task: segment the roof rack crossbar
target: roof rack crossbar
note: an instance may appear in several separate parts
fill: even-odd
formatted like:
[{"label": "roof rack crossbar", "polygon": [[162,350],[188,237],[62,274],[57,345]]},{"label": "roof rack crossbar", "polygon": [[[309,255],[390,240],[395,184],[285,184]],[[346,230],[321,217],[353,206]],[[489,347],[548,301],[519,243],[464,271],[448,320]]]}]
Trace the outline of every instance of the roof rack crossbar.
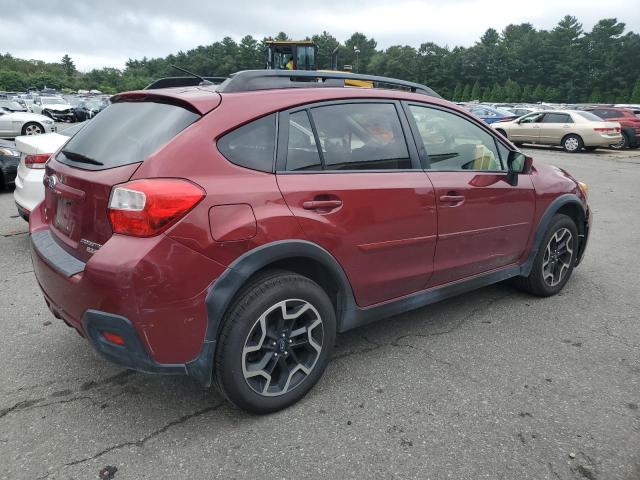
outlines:
[{"label": "roof rack crossbar", "polygon": [[375,88],[402,89],[439,98],[442,97],[429,87],[421,84],[387,77],[339,72],[329,72],[297,70],[293,71],[283,70],[245,70],[233,74],[216,88],[218,92],[225,93],[290,88],[311,88],[334,87],[345,87],[345,80],[370,81]]}]

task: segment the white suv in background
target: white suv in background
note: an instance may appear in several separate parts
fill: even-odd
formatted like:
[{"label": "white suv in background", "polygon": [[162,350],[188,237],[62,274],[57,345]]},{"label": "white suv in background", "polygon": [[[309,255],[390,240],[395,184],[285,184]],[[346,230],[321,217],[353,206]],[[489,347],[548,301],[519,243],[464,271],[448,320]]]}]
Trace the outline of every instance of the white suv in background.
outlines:
[{"label": "white suv in background", "polygon": [[55,152],[60,148],[78,131],[84,126],[86,122],[82,122],[56,133],[51,133],[33,136],[21,136],[15,138],[15,148],[20,152],[21,156],[15,181],[14,199],[18,212],[22,218],[28,221],[29,215],[33,208],[44,199],[44,187],[43,183],[45,163],[51,154]]}]

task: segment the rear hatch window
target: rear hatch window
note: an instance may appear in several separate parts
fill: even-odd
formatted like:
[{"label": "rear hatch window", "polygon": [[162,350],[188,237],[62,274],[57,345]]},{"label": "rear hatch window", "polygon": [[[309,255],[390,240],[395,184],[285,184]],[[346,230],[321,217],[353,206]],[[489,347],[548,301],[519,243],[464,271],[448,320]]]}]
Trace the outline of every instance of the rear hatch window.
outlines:
[{"label": "rear hatch window", "polygon": [[110,105],[92,120],[73,137],[56,157],[56,161],[78,168],[89,170],[103,170],[143,161],[165,144],[181,131],[199,119],[200,115],[182,107],[166,103],[152,102],[124,102]]}]

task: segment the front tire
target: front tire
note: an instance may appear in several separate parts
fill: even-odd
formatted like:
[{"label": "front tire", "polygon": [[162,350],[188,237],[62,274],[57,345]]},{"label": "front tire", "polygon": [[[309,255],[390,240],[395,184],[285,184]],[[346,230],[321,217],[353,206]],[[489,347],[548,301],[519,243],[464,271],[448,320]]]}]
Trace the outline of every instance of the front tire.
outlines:
[{"label": "front tire", "polygon": [[561,291],[571,276],[575,263],[578,250],[578,232],[575,222],[565,214],[557,214],[553,218],[549,227],[541,243],[541,247],[534,260],[531,272],[528,277],[520,277],[516,279],[516,286],[537,296],[546,297],[554,295]]},{"label": "front tire", "polygon": [[221,391],[229,401],[240,408],[253,413],[265,414],[286,408],[304,397],[320,378],[329,361],[336,335],[336,322],[333,304],[323,289],[309,278],[288,271],[269,271],[259,276],[248,284],[237,296],[224,318],[216,352],[214,376]]},{"label": "front tire", "polygon": [[22,135],[35,135],[44,133],[44,127],[38,123],[36,122],[28,122],[23,126],[22,131],[21,130]]},{"label": "front tire", "polygon": [[584,145],[583,141],[580,136],[574,134],[570,134],[563,138],[562,142],[562,146],[566,153],[577,153],[581,151]]}]

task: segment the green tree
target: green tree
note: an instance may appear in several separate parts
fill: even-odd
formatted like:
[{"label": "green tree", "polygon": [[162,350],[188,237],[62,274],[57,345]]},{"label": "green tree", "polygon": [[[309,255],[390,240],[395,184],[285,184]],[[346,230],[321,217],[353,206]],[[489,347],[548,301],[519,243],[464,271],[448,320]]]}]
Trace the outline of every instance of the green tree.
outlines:
[{"label": "green tree", "polygon": [[518,83],[510,79],[505,82],[505,84],[503,88],[503,92],[504,100],[511,102],[516,102],[520,101],[521,95],[521,91],[520,87]]},{"label": "green tree", "polygon": [[477,79],[472,88],[470,95],[471,100],[480,100],[481,98],[481,88],[479,82],[478,83]]},{"label": "green tree", "polygon": [[68,54],[66,54],[62,57],[61,61],[62,67],[65,74],[69,77],[73,76],[76,70],[75,64],[71,58]]},{"label": "green tree", "polygon": [[238,56],[237,65],[240,70],[264,68],[264,60],[259,43],[259,42],[250,35],[243,37],[237,47]]},{"label": "green tree", "polygon": [[495,83],[491,91],[490,98],[491,96],[491,101],[496,102],[500,102],[504,101],[504,92],[502,87],[497,83]]},{"label": "green tree", "polygon": [[[344,47],[341,52],[345,64],[351,64],[353,68],[354,72],[363,73],[367,73],[369,64],[373,56],[376,52],[377,42],[372,38],[370,39],[360,32],[356,32],[344,42]],[[413,58],[414,66],[415,69],[415,58]],[[414,53],[416,51],[410,47],[406,47],[412,49]],[[406,55],[405,51],[402,55]],[[404,70],[408,70],[406,67]]]},{"label": "green tree", "polygon": [[640,104],[640,77],[637,81],[636,79],[635,85],[633,89],[630,97],[629,99],[629,103]]},{"label": "green tree", "polygon": [[535,100],[533,94],[533,89],[531,85],[525,85],[525,86],[522,90],[521,97],[521,101],[526,102],[536,101]]},{"label": "green tree", "polygon": [[471,95],[472,87],[468,84],[466,84],[463,90],[461,101],[468,101],[472,100]]},{"label": "green tree", "polygon": [[483,87],[482,91],[481,100],[483,102],[490,102],[491,100],[491,88],[489,87]]},{"label": "green tree", "polygon": [[462,85],[458,82],[455,87],[454,92],[452,96],[452,100],[455,101],[462,101],[463,89]]},{"label": "green tree", "polygon": [[530,101],[536,102],[540,102],[545,100],[546,95],[546,91],[545,87],[541,84],[538,84],[535,88],[532,93],[532,100]]},{"label": "green tree", "polygon": [[[340,47],[340,44],[334,36],[325,31],[324,31],[319,35],[313,35],[312,38],[317,47],[317,63],[319,69],[332,69],[332,54],[335,49]],[[337,60],[340,60],[339,56]]]}]

